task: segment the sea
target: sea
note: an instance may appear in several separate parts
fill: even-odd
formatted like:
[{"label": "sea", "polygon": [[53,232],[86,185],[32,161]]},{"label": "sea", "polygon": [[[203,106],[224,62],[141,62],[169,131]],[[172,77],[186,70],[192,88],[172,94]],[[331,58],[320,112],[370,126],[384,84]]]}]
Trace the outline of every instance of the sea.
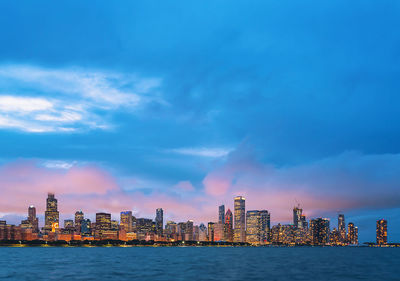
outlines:
[{"label": "sea", "polygon": [[0,247],[0,279],[11,280],[247,280],[325,280],[400,280],[400,248],[340,247],[90,247]]}]

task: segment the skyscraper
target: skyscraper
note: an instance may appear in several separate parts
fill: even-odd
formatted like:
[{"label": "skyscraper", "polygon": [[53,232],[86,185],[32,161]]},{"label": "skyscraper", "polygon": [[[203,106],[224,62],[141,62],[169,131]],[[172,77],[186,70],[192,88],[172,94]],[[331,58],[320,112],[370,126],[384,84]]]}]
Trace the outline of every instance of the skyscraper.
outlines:
[{"label": "skyscraper", "polygon": [[387,221],[384,219],[380,219],[382,220],[378,220],[376,224],[376,244],[381,245],[387,244]]},{"label": "skyscraper", "polygon": [[96,225],[95,236],[101,238],[102,234],[106,231],[111,230],[111,214],[107,213],[96,213]]},{"label": "skyscraper", "polygon": [[329,219],[323,218],[319,218],[311,220],[311,226],[310,224],[312,243],[315,245],[324,245],[328,243],[329,243],[330,226]]},{"label": "skyscraper", "polygon": [[269,240],[270,232],[270,213],[266,210],[261,210],[260,213],[260,236],[260,242],[265,242]]},{"label": "skyscraper", "polygon": [[79,234],[81,231],[81,223],[84,219],[84,213],[81,211],[76,211],[75,214],[75,229]]},{"label": "skyscraper", "polygon": [[215,223],[211,222],[209,222],[208,225],[208,240],[211,242],[215,241],[214,240],[214,227]]},{"label": "skyscraper", "polygon": [[32,227],[32,232],[37,233],[39,232],[38,219],[36,216],[36,209],[32,204],[28,209],[28,220]]},{"label": "skyscraper", "polygon": [[234,241],[237,242],[245,242],[246,240],[246,231],[245,226],[246,228],[245,219],[246,214],[245,211],[245,198],[241,196],[238,196],[234,198]]},{"label": "skyscraper", "polygon": [[259,211],[258,209],[253,211],[247,211],[246,216],[246,242],[261,243],[267,241],[269,235],[270,223],[270,214],[265,210]]},{"label": "skyscraper", "polygon": [[91,234],[91,223],[90,219],[83,219],[80,224],[81,227],[80,232],[82,236],[90,236]]},{"label": "skyscraper", "polygon": [[156,228],[156,234],[160,236],[164,235],[163,234],[163,210],[162,208],[158,208],[157,210],[156,208],[156,216],[155,220]]},{"label": "skyscraper", "polygon": [[120,213],[120,225],[123,226],[126,232],[132,232],[133,224],[133,222],[132,211],[124,211]]},{"label": "skyscraper", "polygon": [[233,215],[229,208],[225,215],[225,221],[224,228],[225,236],[225,240],[229,242],[233,242],[233,236],[234,238],[233,231]]},{"label": "skyscraper", "polygon": [[297,228],[302,228],[302,222],[301,218],[302,216],[302,212],[303,210],[299,207],[301,206],[295,206],[293,209],[293,225]]},{"label": "skyscraper", "polygon": [[341,243],[345,243],[346,241],[346,230],[345,219],[344,214],[339,214],[338,217],[338,225],[339,239]]},{"label": "skyscraper", "polygon": [[48,197],[46,201],[45,221],[45,225],[44,229],[46,233],[51,231],[59,227],[59,216],[57,200],[54,194],[52,193],[48,193]]},{"label": "skyscraper", "polygon": [[357,227],[354,226],[354,223],[350,222],[349,224],[348,222],[348,230],[347,239],[347,243],[355,245],[358,244],[358,231]]},{"label": "skyscraper", "polygon": [[218,223],[223,224],[225,223],[225,207],[226,206],[223,205],[219,206],[219,218]]}]

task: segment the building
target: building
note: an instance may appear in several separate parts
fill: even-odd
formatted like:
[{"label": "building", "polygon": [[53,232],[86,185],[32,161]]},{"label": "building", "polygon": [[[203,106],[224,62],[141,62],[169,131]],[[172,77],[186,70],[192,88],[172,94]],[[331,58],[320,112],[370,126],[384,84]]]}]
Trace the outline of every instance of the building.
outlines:
[{"label": "building", "polygon": [[233,232],[233,215],[230,209],[228,209],[225,215],[224,232],[225,240],[229,242],[233,242],[234,235]]},{"label": "building", "polygon": [[346,243],[346,230],[345,219],[344,214],[339,214],[338,217],[338,225],[339,239],[341,243]]},{"label": "building", "polygon": [[66,219],[68,220],[64,220],[64,228],[67,229],[74,229],[74,221],[71,219]]},{"label": "building", "polygon": [[246,215],[245,210],[245,198],[241,196],[238,196],[234,198],[234,241],[237,242],[246,242],[246,223],[245,219]]},{"label": "building", "polygon": [[293,208],[293,225],[297,228],[302,228],[302,210],[299,205]]},{"label": "building", "polygon": [[358,243],[358,229],[359,228],[355,227],[354,223],[350,222],[349,224],[348,222],[347,242],[348,244],[357,245]]},{"label": "building", "polygon": [[270,231],[270,213],[266,210],[263,210],[259,211],[260,218],[259,227],[260,227],[259,234],[260,238],[260,242],[264,243],[268,241],[269,241]]},{"label": "building", "polygon": [[157,210],[156,208],[156,217],[155,219],[156,233],[159,237],[163,236],[163,210],[162,208],[158,208]]},{"label": "building", "polygon": [[219,205],[219,210],[218,223],[223,224],[224,224],[225,220],[225,207],[226,206],[222,205],[220,207]]},{"label": "building", "polygon": [[260,226],[259,227],[260,222],[260,218],[259,211],[254,210],[256,211],[247,211],[246,216],[246,241],[250,243],[260,242],[259,232]]},{"label": "building", "polygon": [[199,227],[199,236],[198,240],[204,242],[202,241],[206,241],[208,240],[207,237],[207,228],[202,222]]},{"label": "building", "polygon": [[46,201],[45,221],[45,225],[44,229],[45,233],[51,232],[59,227],[59,221],[58,202],[53,193],[48,193],[48,197]]},{"label": "building", "polygon": [[95,233],[95,237],[101,239],[103,238],[105,233],[109,231],[111,231],[111,214],[107,213],[96,213]]},{"label": "building", "polygon": [[312,244],[315,245],[324,245],[329,243],[330,241],[329,237],[330,231],[330,223],[329,219],[323,218],[317,218],[312,220],[311,221],[310,225]]},{"label": "building", "polygon": [[81,211],[76,211],[75,214],[75,228],[76,232],[80,233],[81,229],[81,223],[84,219],[84,213]]},{"label": "building", "polygon": [[80,224],[80,232],[81,236],[91,236],[92,232],[91,226],[91,222],[90,219],[83,219]]},{"label": "building", "polygon": [[379,220],[378,220],[376,224],[376,244],[381,245],[387,244],[387,220],[383,219]]},{"label": "building", "polygon": [[30,223],[32,227],[32,231],[33,233],[37,233],[39,232],[39,228],[38,219],[36,216],[36,209],[32,204],[28,209],[28,220]]},{"label": "building", "polygon": [[214,240],[214,227],[215,223],[211,222],[209,222],[208,225],[208,241],[213,242]]},{"label": "building", "polygon": [[218,222],[214,224],[214,241],[224,241],[225,239],[225,233],[224,231],[225,225]]},{"label": "building", "polygon": [[120,225],[123,226],[126,232],[132,232],[133,230],[133,220],[132,211],[124,211],[120,213]]},{"label": "building", "polygon": [[188,241],[193,241],[193,222],[192,220],[188,220],[186,223],[185,232],[185,239],[183,240]]},{"label": "building", "polygon": [[145,240],[147,236],[154,236],[155,230],[155,223],[152,219],[142,218],[137,218],[136,221],[136,225],[137,239],[140,240]]}]

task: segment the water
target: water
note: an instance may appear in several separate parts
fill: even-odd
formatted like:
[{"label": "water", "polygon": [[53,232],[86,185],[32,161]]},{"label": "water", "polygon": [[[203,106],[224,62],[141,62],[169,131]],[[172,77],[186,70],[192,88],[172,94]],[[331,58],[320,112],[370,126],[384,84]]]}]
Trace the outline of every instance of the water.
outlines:
[{"label": "water", "polygon": [[138,247],[124,248],[118,247],[102,248],[98,247],[88,248],[59,248],[55,247],[19,248],[0,247],[0,279],[19,280],[121,280],[129,279],[146,280],[280,280],[400,280],[400,248],[341,248],[325,247],[271,248],[231,247],[227,248],[207,247]]}]

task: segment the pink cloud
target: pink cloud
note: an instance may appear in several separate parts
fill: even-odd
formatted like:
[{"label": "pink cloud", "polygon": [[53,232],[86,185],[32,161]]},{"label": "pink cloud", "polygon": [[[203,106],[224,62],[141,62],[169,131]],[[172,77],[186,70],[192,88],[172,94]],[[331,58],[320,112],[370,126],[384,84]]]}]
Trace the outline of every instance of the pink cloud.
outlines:
[{"label": "pink cloud", "polygon": [[177,182],[179,183],[175,185],[175,189],[177,189],[179,191],[194,191],[195,189],[191,183],[190,181],[179,181],[181,182]]}]

